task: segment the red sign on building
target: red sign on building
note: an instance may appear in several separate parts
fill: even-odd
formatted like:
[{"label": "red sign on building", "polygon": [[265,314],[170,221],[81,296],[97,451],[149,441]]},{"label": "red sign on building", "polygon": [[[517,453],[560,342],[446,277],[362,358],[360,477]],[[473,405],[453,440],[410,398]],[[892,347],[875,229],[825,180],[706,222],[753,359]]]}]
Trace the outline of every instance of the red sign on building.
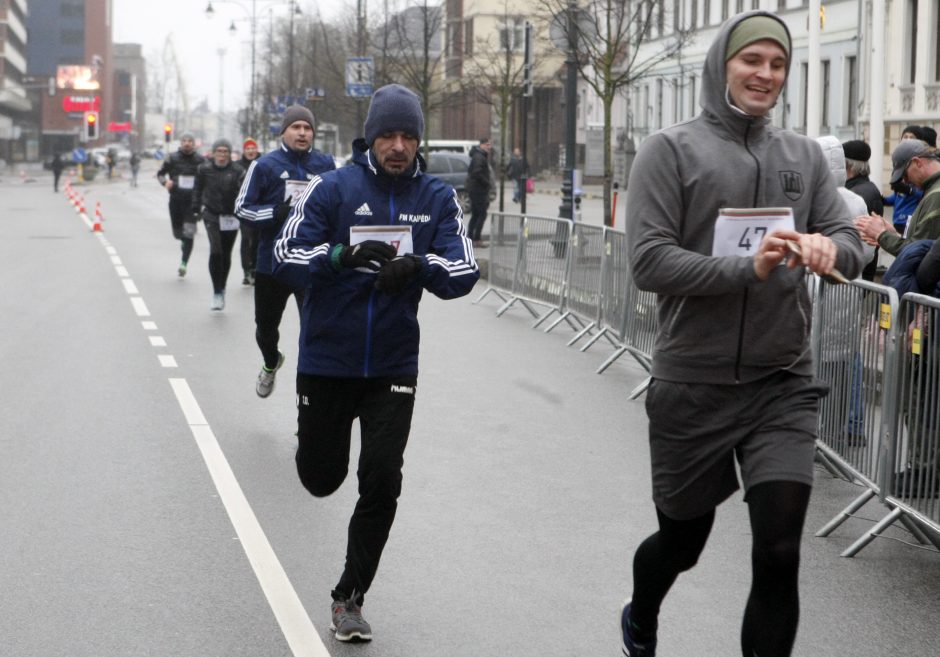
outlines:
[{"label": "red sign on building", "polygon": [[107,127],[108,132],[132,132],[132,122],[124,122],[120,123],[111,121]]},{"label": "red sign on building", "polygon": [[65,112],[70,113],[83,113],[87,111],[91,111],[100,112],[100,96],[63,95],[62,100],[62,105]]}]

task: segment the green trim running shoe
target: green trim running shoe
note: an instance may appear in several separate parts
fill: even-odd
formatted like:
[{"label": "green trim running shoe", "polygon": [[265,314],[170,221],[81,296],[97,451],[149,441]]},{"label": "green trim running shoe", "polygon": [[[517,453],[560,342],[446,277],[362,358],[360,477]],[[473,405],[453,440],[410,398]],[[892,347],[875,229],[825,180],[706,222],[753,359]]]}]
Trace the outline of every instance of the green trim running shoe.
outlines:
[{"label": "green trim running shoe", "polygon": [[277,370],[281,368],[285,360],[284,354],[278,351],[278,362],[274,369],[269,369],[265,366],[262,367],[257,378],[256,387],[256,392],[259,397],[266,398],[272,393],[275,386],[276,376]]}]

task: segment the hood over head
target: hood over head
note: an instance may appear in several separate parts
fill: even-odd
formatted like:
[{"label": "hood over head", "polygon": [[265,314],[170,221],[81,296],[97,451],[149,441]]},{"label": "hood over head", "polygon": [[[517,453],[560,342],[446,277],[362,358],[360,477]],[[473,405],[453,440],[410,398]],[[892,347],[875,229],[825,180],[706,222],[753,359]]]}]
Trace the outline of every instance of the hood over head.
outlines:
[{"label": "hood over head", "polygon": [[747,26],[742,27],[743,32],[736,29],[742,22],[757,18],[766,26],[767,18],[775,22],[774,30],[764,30],[766,36],[759,37],[779,41],[785,37],[789,45],[783,49],[788,53],[786,71],[788,77],[791,63],[792,39],[785,23],[773,13],[764,11],[750,11],[733,16],[723,24],[708,51],[702,73],[702,88],[700,98],[700,104],[703,110],[720,118],[724,124],[728,118],[735,117],[735,122],[742,118],[762,124],[769,122],[769,117],[750,117],[731,105],[727,92],[726,62],[728,58],[732,37],[736,39],[735,43],[736,49],[731,56],[746,45],[760,39],[753,39],[754,34],[750,34],[750,38],[743,39],[744,43],[738,44],[742,33],[748,33]]},{"label": "hood over head", "polygon": [[816,140],[822,149],[829,167],[830,172],[837,186],[841,187],[845,185],[847,178],[845,158],[845,154],[841,142],[835,136],[827,135],[818,137]]}]

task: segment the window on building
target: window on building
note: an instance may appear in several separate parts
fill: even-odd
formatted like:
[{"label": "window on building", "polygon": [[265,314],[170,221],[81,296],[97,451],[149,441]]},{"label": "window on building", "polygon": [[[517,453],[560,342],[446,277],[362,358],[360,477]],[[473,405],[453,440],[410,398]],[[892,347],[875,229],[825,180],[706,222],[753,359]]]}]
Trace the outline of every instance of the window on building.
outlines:
[{"label": "window on building", "polygon": [[698,0],[691,0],[690,5],[690,16],[688,24],[689,28],[692,29],[699,27],[698,19]]},{"label": "window on building", "polygon": [[84,18],[84,4],[80,2],[63,2],[60,6],[60,15],[65,18]]},{"label": "window on building", "polygon": [[473,33],[473,18],[467,18],[464,24],[464,37],[463,44],[464,46],[463,51],[465,55],[473,55],[473,42],[474,38]]},{"label": "window on building", "polygon": [[807,102],[808,90],[808,64],[804,62],[801,65],[801,81],[802,87],[801,102],[801,106],[799,118],[799,124],[805,128],[807,121],[807,114],[808,106]]},{"label": "window on building", "polygon": [[682,28],[681,20],[682,10],[682,0],[673,0],[673,24],[672,28],[674,33],[678,33]]},{"label": "window on building", "polygon": [[731,0],[721,0],[721,20],[724,21],[729,17],[730,4]]},{"label": "window on building", "polygon": [[452,57],[458,56],[462,50],[462,38],[463,26],[460,21],[448,21],[446,52],[447,56]]},{"label": "window on building", "polygon": [[500,51],[522,52],[524,49],[524,17],[507,17],[499,23]]},{"label": "window on building", "polygon": [[857,58],[849,55],[846,59],[846,101],[847,105],[845,115],[845,126],[853,126],[857,123],[858,93],[858,71]]},{"label": "window on building", "polygon": [[64,29],[60,33],[60,43],[64,45],[84,45],[84,30]]},{"label": "window on building", "polygon": [[703,0],[702,19],[702,25],[707,26],[711,24],[711,0]]},{"label": "window on building", "polygon": [[117,82],[119,86],[130,86],[131,82],[131,76],[128,72],[124,71],[117,71]]},{"label": "window on building", "polygon": [[822,124],[827,127],[832,124],[829,117],[830,81],[830,60],[825,60],[821,62],[821,69],[820,74],[822,86],[821,107],[821,113],[820,115]]},{"label": "window on building", "polygon": [[664,82],[662,78],[656,79],[656,105],[655,109],[656,113],[656,117],[655,128],[660,130],[663,126],[664,90]]},{"label": "window on building", "polygon": [[663,36],[665,29],[665,3],[661,0],[656,4],[656,30],[657,36]]},{"label": "window on building", "polygon": [[786,9],[787,7],[787,0],[777,0],[777,9],[778,11],[782,11]]},{"label": "window on building", "polygon": [[690,77],[689,86],[689,116],[694,117],[697,112],[697,79],[694,75]]},{"label": "window on building", "polygon": [[744,0],[735,0],[735,13],[741,13],[744,9]]}]

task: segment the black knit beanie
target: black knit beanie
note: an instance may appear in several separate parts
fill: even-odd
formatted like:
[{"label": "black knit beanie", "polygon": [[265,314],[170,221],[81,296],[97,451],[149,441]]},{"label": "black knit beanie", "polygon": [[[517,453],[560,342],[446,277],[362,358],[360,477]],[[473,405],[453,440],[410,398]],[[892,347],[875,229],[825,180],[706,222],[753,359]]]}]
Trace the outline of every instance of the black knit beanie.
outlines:
[{"label": "black knit beanie", "polygon": [[374,93],[364,125],[364,137],[367,144],[371,146],[377,137],[387,133],[400,131],[421,140],[424,128],[424,119],[419,98],[414,92],[399,84],[391,84],[380,88]]}]

